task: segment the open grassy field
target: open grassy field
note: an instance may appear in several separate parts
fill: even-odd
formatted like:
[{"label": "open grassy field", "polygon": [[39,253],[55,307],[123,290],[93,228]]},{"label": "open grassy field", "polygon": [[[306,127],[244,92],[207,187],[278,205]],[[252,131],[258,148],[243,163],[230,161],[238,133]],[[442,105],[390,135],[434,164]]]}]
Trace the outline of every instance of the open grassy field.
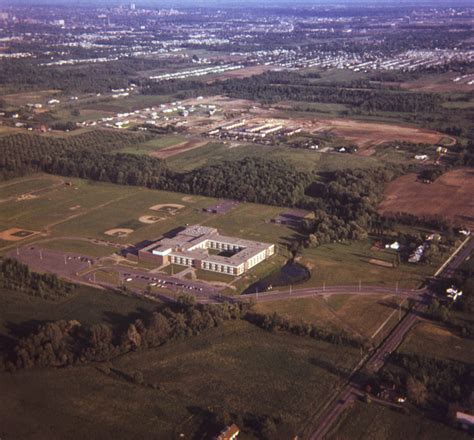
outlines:
[{"label": "open grassy field", "polygon": [[474,340],[467,338],[463,338],[457,335],[441,323],[435,322],[428,321],[418,323],[416,327],[411,330],[398,350],[405,353],[414,353],[439,359],[453,360],[463,362],[470,364],[474,364]]},{"label": "open grassy field", "polygon": [[303,321],[332,330],[344,330],[355,335],[370,338],[392,313],[398,308],[399,298],[391,295],[366,295],[362,296],[350,295],[336,295],[323,297],[305,298],[281,301],[258,303],[254,306],[257,312],[270,314],[275,312],[293,322]]},{"label": "open grassy field", "polygon": [[82,323],[91,325],[97,323],[104,322],[114,327],[120,327],[132,319],[156,308],[158,303],[141,299],[81,286],[65,299],[56,302],[48,301],[18,292],[0,289],[0,301],[2,305],[0,311],[0,340],[5,339],[16,338],[32,331],[42,322],[63,319],[67,320],[76,319]]},{"label": "open grassy field", "polygon": [[[7,438],[44,438],[45,429],[58,438],[108,438],[114,432],[138,438],[174,438],[175,434],[184,433],[186,438],[211,438],[210,433],[199,435],[210,412],[267,416],[282,415],[289,425],[301,429],[320,409],[329,393],[338,385],[358,359],[358,352],[308,338],[282,334],[272,334],[243,321],[231,321],[198,336],[171,342],[157,349],[122,356],[111,362],[111,375],[105,375],[92,366],[67,369],[20,372],[14,375],[0,375],[0,385],[3,397],[0,409],[4,419],[0,431]],[[144,385],[138,385],[126,379],[137,370],[143,373]],[[248,439],[255,438],[245,431],[239,438]],[[148,384],[158,384],[159,389],[152,389]]]},{"label": "open grassy field", "polygon": [[0,202],[5,199],[12,197],[17,197],[23,194],[38,190],[46,188],[61,180],[55,176],[47,175],[42,175],[37,177],[15,179],[4,182],[0,184]]},{"label": "open grassy field", "polygon": [[61,238],[56,239],[44,240],[39,243],[42,248],[69,252],[95,257],[101,257],[110,255],[119,250],[115,247],[92,243],[87,240]]},{"label": "open grassy field", "polygon": [[50,90],[45,90],[29,92],[21,92],[10,94],[3,95],[2,98],[6,103],[6,104],[12,108],[17,108],[24,105],[29,104],[34,104],[39,103],[45,105],[49,99],[57,96],[61,91],[59,90],[52,89]]},{"label": "open grassy field", "polygon": [[[53,237],[93,237],[119,243],[133,243],[156,237],[179,226],[197,223],[205,224],[219,228],[224,233],[262,241],[283,242],[290,232],[289,228],[265,223],[282,212],[284,208],[242,203],[226,214],[208,214],[203,212],[202,208],[216,203],[216,199],[197,196],[186,196],[182,194],[100,183],[95,183],[78,179],[70,179],[72,185],[59,187],[40,195],[36,199],[4,202],[4,208],[0,214],[0,230],[15,227],[41,231]],[[12,185],[1,188],[10,197],[21,194],[32,186],[27,178],[18,180]],[[150,210],[152,206],[168,203],[180,204],[184,207],[172,214]],[[105,235],[104,232],[116,228],[131,228],[134,232],[124,238]],[[139,220],[143,215],[154,215],[162,219],[154,223],[145,223]],[[40,177],[34,178],[42,182],[50,177]]]},{"label": "open grassy field", "polygon": [[166,135],[162,136],[156,137],[144,143],[135,145],[117,150],[118,152],[122,153],[139,154],[143,154],[148,155],[160,150],[160,149],[168,147],[184,142],[186,138],[184,136],[176,135]]},{"label": "open grassy field", "polygon": [[305,149],[290,148],[282,146],[250,145],[242,145],[235,147],[231,147],[221,143],[210,143],[209,145],[169,158],[167,161],[170,167],[178,171],[187,171],[207,165],[219,164],[223,161],[236,161],[246,157],[261,157],[266,158],[270,157],[275,160],[280,160],[293,165],[298,169],[304,171],[330,171],[348,168],[366,168],[380,165],[377,159],[346,154],[330,153],[320,153]]},{"label": "open grassy field", "polygon": [[406,415],[388,408],[375,404],[368,404],[360,402],[356,402],[351,410],[346,412],[344,418],[337,428],[325,438],[329,440],[397,440],[401,439],[410,440],[426,440],[430,439],[443,440],[469,440],[471,437],[467,434],[416,413]]},{"label": "open grassy field", "polygon": [[340,243],[328,244],[313,248],[304,249],[300,257],[300,262],[308,267],[314,275],[302,286],[322,286],[324,281],[327,285],[358,285],[360,279],[363,284],[373,284],[394,287],[398,281],[400,287],[417,287],[424,281],[425,277],[435,272],[438,263],[441,264],[445,255],[440,255],[436,264],[430,265],[402,263],[397,267],[393,268],[384,267],[368,263],[373,258],[389,262],[393,262],[395,258],[395,251],[378,251],[372,250],[372,241],[368,239],[350,243]]}]

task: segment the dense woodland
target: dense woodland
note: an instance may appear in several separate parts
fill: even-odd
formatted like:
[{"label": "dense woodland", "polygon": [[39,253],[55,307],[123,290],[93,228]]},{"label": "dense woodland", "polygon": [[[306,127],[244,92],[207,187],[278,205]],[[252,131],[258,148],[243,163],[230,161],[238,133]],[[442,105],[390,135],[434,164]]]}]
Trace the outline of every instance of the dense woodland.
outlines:
[{"label": "dense woodland", "polygon": [[0,61],[0,83],[13,91],[48,89],[60,89],[67,93],[103,93],[115,88],[127,88],[139,71],[174,66],[178,61],[153,60],[149,59],[126,59],[100,64],[85,64],[73,66],[41,66],[29,60],[16,59]]},{"label": "dense woodland", "polygon": [[106,130],[95,130],[63,137],[44,136],[21,133],[0,137],[0,181],[42,170],[42,164],[48,163],[55,158],[72,154],[79,151],[98,152],[112,151],[126,146],[144,142],[148,139],[148,135],[142,133],[122,132]]},{"label": "dense woodland", "polygon": [[297,101],[331,103],[345,104],[366,112],[380,111],[395,112],[433,112],[441,102],[438,95],[429,93],[420,93],[397,90],[391,90],[387,87],[380,88],[369,81],[358,82],[346,85],[314,82],[314,78],[310,76],[305,76],[295,72],[283,71],[279,72],[269,72],[243,79],[230,79],[209,84],[194,80],[175,80],[158,83],[147,83],[144,89],[145,94],[176,94],[183,98],[194,96],[198,94],[223,94],[234,98],[256,100],[266,103],[275,103],[281,101]]},{"label": "dense woodland", "polygon": [[388,368],[383,370],[381,377],[406,389],[410,400],[421,407],[432,411],[436,413],[446,415],[451,404],[457,403],[471,411],[474,409],[473,389],[474,385],[474,366],[451,360],[442,360],[424,357],[419,355],[395,352],[391,355]]}]

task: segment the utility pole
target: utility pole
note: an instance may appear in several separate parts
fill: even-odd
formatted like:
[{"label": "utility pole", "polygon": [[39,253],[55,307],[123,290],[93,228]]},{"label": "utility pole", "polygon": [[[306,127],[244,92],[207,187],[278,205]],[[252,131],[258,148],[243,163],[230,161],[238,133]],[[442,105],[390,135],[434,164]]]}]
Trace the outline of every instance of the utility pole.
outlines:
[{"label": "utility pole", "polygon": [[[401,294],[400,292],[399,299],[399,322],[401,319],[401,311],[402,301]],[[396,285],[396,293],[398,296],[399,292],[399,283],[397,280]]]},{"label": "utility pole", "polygon": [[361,279],[359,279],[359,293],[361,290]]},{"label": "utility pole", "polygon": [[325,290],[325,279],[323,282],[323,293]]},{"label": "utility pole", "polygon": [[16,250],[16,254],[18,257],[19,253],[19,249],[17,246]]},{"label": "utility pole", "polygon": [[39,251],[40,260],[44,259],[43,258],[43,253],[41,249]]},{"label": "utility pole", "polygon": [[65,266],[67,263],[66,259],[66,255],[64,255],[64,262]]},{"label": "utility pole", "polygon": [[292,294],[292,286],[290,283],[290,292],[289,293],[291,297]]}]

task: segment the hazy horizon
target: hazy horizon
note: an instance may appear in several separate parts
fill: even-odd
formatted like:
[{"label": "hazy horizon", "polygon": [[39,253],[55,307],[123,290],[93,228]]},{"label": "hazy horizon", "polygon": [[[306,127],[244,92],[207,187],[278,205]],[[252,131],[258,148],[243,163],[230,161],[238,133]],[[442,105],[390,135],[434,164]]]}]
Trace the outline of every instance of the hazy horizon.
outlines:
[{"label": "hazy horizon", "polygon": [[400,6],[406,7],[413,6],[435,6],[450,7],[471,5],[471,1],[467,0],[455,0],[454,2],[449,0],[401,0],[395,4],[390,0],[297,0],[295,1],[289,0],[180,0],[79,0],[72,2],[70,0],[8,0],[3,2],[3,7],[8,6],[23,6],[27,5],[36,6],[69,6],[73,3],[76,6],[124,6],[133,3],[139,7],[198,7],[236,7],[244,5],[251,6],[280,7],[284,6],[288,7],[297,6],[315,6],[319,5],[330,6],[346,5],[349,6],[385,6],[393,8]]}]

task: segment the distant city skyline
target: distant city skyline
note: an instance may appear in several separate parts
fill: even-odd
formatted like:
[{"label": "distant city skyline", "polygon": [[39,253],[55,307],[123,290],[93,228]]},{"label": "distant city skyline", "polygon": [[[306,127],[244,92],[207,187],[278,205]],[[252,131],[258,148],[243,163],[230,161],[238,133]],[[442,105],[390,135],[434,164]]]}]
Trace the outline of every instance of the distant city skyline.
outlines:
[{"label": "distant city skyline", "polygon": [[[390,0],[295,0],[198,0],[138,0],[134,1],[118,0],[78,0],[73,2],[75,6],[127,6],[133,3],[138,7],[152,7],[156,8],[163,7],[236,7],[244,5],[250,5],[270,7],[275,6],[280,7],[305,6],[330,5],[366,6],[385,6],[394,8],[398,6],[435,6],[450,7],[471,5],[471,0],[401,0],[395,4]],[[6,0],[1,7],[19,5],[48,6],[67,6],[72,4],[71,0]]]}]

